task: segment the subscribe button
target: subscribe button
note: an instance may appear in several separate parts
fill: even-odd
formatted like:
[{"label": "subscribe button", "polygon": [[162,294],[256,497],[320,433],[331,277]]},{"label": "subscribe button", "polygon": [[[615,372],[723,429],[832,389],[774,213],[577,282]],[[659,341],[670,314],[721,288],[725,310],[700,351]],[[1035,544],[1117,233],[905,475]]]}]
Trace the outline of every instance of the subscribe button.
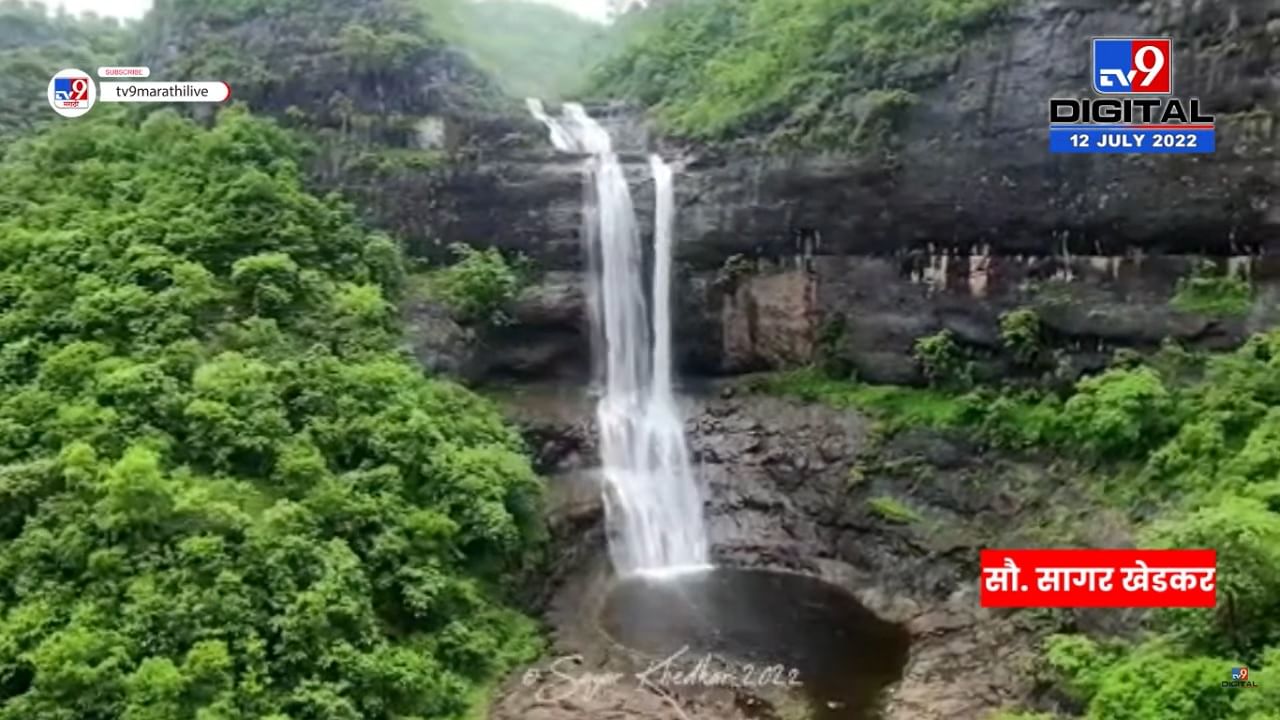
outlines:
[{"label": "subscribe button", "polygon": [[1216,551],[1208,549],[1175,550],[1105,549],[990,549],[981,551],[980,599],[982,607],[1187,607],[1214,607],[1216,602]]}]

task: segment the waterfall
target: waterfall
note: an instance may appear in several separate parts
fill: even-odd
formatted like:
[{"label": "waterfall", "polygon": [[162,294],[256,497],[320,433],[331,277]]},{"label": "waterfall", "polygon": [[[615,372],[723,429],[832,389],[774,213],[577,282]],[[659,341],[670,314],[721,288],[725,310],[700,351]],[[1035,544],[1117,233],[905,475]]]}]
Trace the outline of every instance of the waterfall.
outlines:
[{"label": "waterfall", "polygon": [[588,286],[593,334],[602,346],[597,361],[602,367],[604,390],[597,407],[604,481],[603,491],[611,557],[618,574],[666,574],[709,567],[709,552],[700,492],[689,457],[683,423],[672,389],[671,278],[675,212],[673,172],[657,154],[649,159],[656,197],[651,308],[647,302],[644,283],[645,255],[625,172],[607,131],[578,104],[566,104],[560,119],[547,114],[538,100],[528,100],[530,112],[548,127],[553,145],[560,151],[586,155],[587,192],[584,200],[585,238],[592,276]]}]

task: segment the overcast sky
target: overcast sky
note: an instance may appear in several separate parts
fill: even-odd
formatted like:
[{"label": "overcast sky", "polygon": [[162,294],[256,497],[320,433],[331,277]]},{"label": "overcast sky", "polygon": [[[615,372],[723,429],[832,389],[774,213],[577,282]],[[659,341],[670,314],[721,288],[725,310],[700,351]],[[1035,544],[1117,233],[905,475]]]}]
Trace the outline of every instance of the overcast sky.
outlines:
[{"label": "overcast sky", "polygon": [[[93,11],[100,15],[135,18],[144,14],[151,4],[151,0],[38,0],[51,8],[62,6],[69,12],[76,14],[85,11]],[[605,11],[605,0],[539,0],[563,7],[588,17],[603,19]]]}]

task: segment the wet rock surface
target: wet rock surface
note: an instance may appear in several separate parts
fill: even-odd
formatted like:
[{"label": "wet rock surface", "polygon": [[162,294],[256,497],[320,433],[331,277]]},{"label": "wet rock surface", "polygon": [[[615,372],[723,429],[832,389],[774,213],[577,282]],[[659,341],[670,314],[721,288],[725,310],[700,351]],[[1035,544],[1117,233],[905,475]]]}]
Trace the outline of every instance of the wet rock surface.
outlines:
[{"label": "wet rock surface", "polygon": [[[717,564],[803,573],[840,586],[884,620],[901,624],[911,635],[910,657],[902,678],[882,696],[884,720],[977,719],[1000,707],[1029,699],[1035,691],[1029,670],[1042,636],[1068,624],[1088,627],[1088,614],[983,610],[977,604],[978,551],[981,547],[1129,542],[1126,523],[1088,505],[1069,468],[1039,459],[992,454],[959,438],[928,431],[911,431],[884,438],[867,416],[782,399],[726,392],[713,385],[684,400],[691,445],[707,488],[707,511]],[[541,682],[549,678],[547,663],[564,656],[580,656],[575,673],[635,672],[649,660],[606,639],[596,621],[612,581],[603,552],[602,509],[590,470],[595,463],[589,398],[578,390],[525,390],[503,395],[503,403],[532,440],[543,470],[552,475],[550,514],[559,557],[542,598],[554,639],[553,658],[535,667]],[[602,717],[636,718],[663,717],[650,689],[619,683],[588,701],[579,695],[571,707],[536,697],[539,684],[509,686],[491,717],[504,720],[542,711],[547,718]],[[694,692],[678,687],[673,696],[690,717],[793,717],[795,697],[786,693]],[[884,515],[873,500],[887,498],[909,510],[905,516]]]}]

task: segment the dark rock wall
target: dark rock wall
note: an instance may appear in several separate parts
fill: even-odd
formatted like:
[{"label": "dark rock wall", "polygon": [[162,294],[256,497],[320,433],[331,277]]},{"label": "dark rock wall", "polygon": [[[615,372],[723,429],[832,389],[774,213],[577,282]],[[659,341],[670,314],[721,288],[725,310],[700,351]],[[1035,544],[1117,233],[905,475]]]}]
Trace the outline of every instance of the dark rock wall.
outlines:
[{"label": "dark rock wall", "polygon": [[[1172,302],[1180,279],[1192,273],[1200,258],[1179,255],[1051,257],[925,254],[917,258],[869,255],[800,257],[783,263],[759,261],[754,272],[730,284],[713,272],[685,272],[678,283],[675,325],[677,361],[684,372],[699,375],[723,375],[795,367],[836,358],[866,381],[912,384],[923,380],[911,354],[915,339],[948,329],[973,358],[980,377],[993,380],[1011,376],[1054,375],[1064,380],[1104,367],[1118,348],[1154,351],[1168,338],[1195,350],[1224,350],[1238,345],[1251,333],[1280,325],[1280,260],[1273,256],[1243,256],[1218,260],[1219,272],[1248,280],[1254,288],[1253,302],[1244,314],[1224,316],[1178,310]],[[587,380],[592,346],[587,325],[582,273],[559,270],[524,292],[515,306],[516,326],[466,334],[426,305],[406,308],[416,352],[428,367],[478,380],[487,378]],[[1030,369],[1017,365],[1002,346],[999,334],[1000,315],[1018,309],[1034,309],[1042,324],[1046,354],[1039,365]]]},{"label": "dark rock wall", "polygon": [[[1243,254],[1271,249],[1280,234],[1280,0],[1150,0],[1140,3],[1109,0],[1022,0],[1005,22],[954,58],[921,59],[912,84],[930,83],[892,141],[891,156],[814,155],[781,157],[754,152],[667,146],[663,154],[683,154],[680,182],[682,258],[699,268],[712,269],[733,253],[783,258],[794,253],[797,237],[817,237],[823,254],[886,254],[933,246],[962,252],[987,245],[995,255],[1122,255],[1138,248],[1150,253]],[[1090,96],[1090,38],[1118,34],[1173,36],[1176,96],[1197,98],[1218,119],[1218,151],[1210,156],[1054,156],[1047,151],[1047,101],[1054,96]],[[466,214],[450,233],[484,237],[498,224],[522,234],[531,211],[552,220],[529,252],[558,265],[578,226],[556,220],[575,211],[576,191],[549,198],[538,177],[555,186],[563,177],[563,166],[527,157],[515,162],[482,164],[474,168],[491,189],[514,186],[483,227],[472,231]],[[468,171],[455,174],[456,190],[463,197],[473,190]]]},{"label": "dark rock wall", "polygon": [[[1121,2],[1110,0],[1060,0],[1021,3],[1006,34],[994,36],[962,57],[954,74],[924,99],[909,125],[901,179],[906,197],[898,213],[898,238],[903,236],[902,218],[918,217],[906,238],[935,243],[952,233],[957,242],[988,242],[999,252],[1044,253],[1046,239],[1061,236],[1074,254],[1116,255],[1137,247],[1155,251],[1230,254],[1271,245],[1280,230],[1280,158],[1274,121],[1280,109],[1280,25],[1280,2],[1269,0],[1228,0]],[[1199,98],[1220,123],[1217,154],[1178,156],[1049,156],[1046,149],[1046,99],[1055,96],[1090,97],[1090,37],[1120,34],[1174,37],[1174,94]]]},{"label": "dark rock wall", "polygon": [[[792,233],[805,232],[821,236],[823,252],[837,254],[889,253],[931,245],[961,250],[989,244],[992,253],[1048,255],[1066,248],[1074,254],[1119,255],[1138,247],[1150,252],[1234,254],[1269,248],[1280,238],[1280,3],[1275,0],[1153,0],[1141,3],[1110,0],[1022,0],[1006,23],[947,63],[932,90],[922,92],[894,142],[892,161],[835,157],[769,158],[727,156],[698,158],[689,173],[684,237],[715,245],[721,252],[788,253]],[[1210,155],[1166,156],[1049,155],[1047,148],[1047,101],[1054,96],[1090,97],[1090,39],[1096,35],[1171,35],[1174,39],[1175,95],[1198,98],[1219,123],[1217,153]],[[921,72],[934,72],[938,63],[921,62]],[[696,257],[713,260],[716,252]]]},{"label": "dark rock wall", "polygon": [[1027,373],[1004,352],[999,335],[999,320],[1003,312],[1025,308],[1034,310],[1042,324],[1046,346],[1061,353],[1056,367],[1042,365],[1037,371],[1065,374],[1065,379],[1102,367],[1119,348],[1153,351],[1167,338],[1201,350],[1221,350],[1237,345],[1251,333],[1280,323],[1280,263],[1274,257],[1256,256],[1220,260],[1218,272],[1249,279],[1256,291],[1251,308],[1239,316],[1216,316],[1180,311],[1171,302],[1179,280],[1193,272],[1197,257],[1161,255],[1041,257],[923,254],[904,269],[901,259],[858,256],[815,259],[820,307],[842,318],[845,327],[830,350],[847,361],[861,377],[882,382],[917,382],[922,379],[910,355],[915,339],[947,329],[975,356],[980,374],[992,379]]}]

